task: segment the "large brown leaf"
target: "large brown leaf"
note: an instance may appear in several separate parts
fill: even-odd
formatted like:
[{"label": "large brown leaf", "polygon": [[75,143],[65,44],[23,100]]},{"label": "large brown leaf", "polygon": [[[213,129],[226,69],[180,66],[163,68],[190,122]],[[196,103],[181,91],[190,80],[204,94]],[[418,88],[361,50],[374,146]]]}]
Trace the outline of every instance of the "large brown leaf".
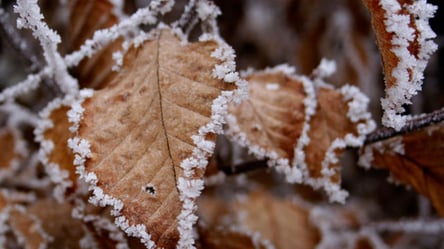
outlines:
[{"label": "large brown leaf", "polygon": [[421,90],[424,69],[431,54],[435,51],[437,47],[431,39],[436,37],[428,24],[428,19],[432,17],[437,7],[426,3],[426,1],[402,0],[393,1],[371,0],[362,0],[370,11],[372,23],[376,38],[382,58],[385,76],[386,96],[381,102],[384,112],[382,123],[385,125],[399,130],[405,123],[405,117],[398,115],[404,112],[403,104],[410,104],[411,97]]},{"label": "large brown leaf", "polygon": [[361,157],[361,163],[365,166],[375,165],[377,167],[388,169],[391,173],[395,180],[411,186],[418,192],[429,198],[440,215],[444,217],[444,123],[440,123],[435,125],[403,135],[398,136],[366,146],[363,150],[364,154]]},{"label": "large brown leaf", "polygon": [[367,98],[354,87],[346,86],[336,90],[327,86],[323,83],[315,89],[315,83],[306,77],[294,75],[277,68],[262,72],[258,72],[248,75],[250,99],[237,106],[230,106],[229,126],[228,132],[233,139],[249,149],[252,153],[259,157],[266,157],[270,159],[269,164],[286,175],[287,181],[308,184],[316,188],[324,188],[332,200],[343,202],[346,194],[339,187],[340,180],[338,158],[346,146],[358,146],[362,144],[364,136],[372,130],[374,125],[367,110]]},{"label": "large brown leaf", "polygon": [[[71,141],[71,145],[78,155],[76,161],[79,171],[87,181],[95,185],[92,201],[100,205],[113,205],[115,214],[121,214],[116,221],[128,234],[140,237],[148,248],[154,243],[159,247],[172,248],[179,242],[181,246],[192,244],[191,227],[195,221],[193,199],[198,196],[203,183],[201,179],[206,165],[205,155],[212,153],[215,138],[213,125],[221,125],[220,120],[213,122],[212,118],[220,118],[219,114],[212,117],[222,106],[212,106],[214,100],[225,90],[233,90],[234,86],[216,78],[211,74],[216,65],[223,61],[210,56],[220,45],[213,40],[182,45],[180,40],[169,30],[162,30],[155,34],[155,39],[147,41],[138,48],[131,48],[126,55],[123,66],[116,78],[102,89],[95,92],[94,96],[84,102],[83,106],[85,110],[79,124],[78,136]],[[210,126],[200,129],[209,123]]]}]

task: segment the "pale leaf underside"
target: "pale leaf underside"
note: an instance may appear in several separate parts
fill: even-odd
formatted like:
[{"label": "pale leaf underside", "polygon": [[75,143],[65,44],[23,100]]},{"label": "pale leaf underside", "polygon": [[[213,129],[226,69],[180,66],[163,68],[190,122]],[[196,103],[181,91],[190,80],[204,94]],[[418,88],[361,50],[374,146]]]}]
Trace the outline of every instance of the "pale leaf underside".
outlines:
[{"label": "pale leaf underside", "polygon": [[[171,247],[178,241],[177,218],[182,206],[176,184],[179,177],[183,177],[183,170],[180,166],[182,161],[191,156],[196,145],[191,138],[199,129],[210,121],[212,101],[225,89],[229,88],[228,84],[214,78],[211,73],[217,61],[209,55],[219,46],[215,41],[192,43],[185,45],[168,30],[163,30],[157,35],[157,39],[148,41],[138,48],[131,48],[125,57],[123,66],[116,78],[104,88],[94,93],[94,97],[85,101],[83,119],[80,124],[79,136],[89,141],[92,155],[85,165],[86,171],[94,173],[98,179],[97,186],[103,189],[103,193],[119,200],[123,203],[122,215],[127,218],[129,225],[144,224],[153,241],[160,247]],[[191,178],[202,179],[203,170],[197,170]]]}]

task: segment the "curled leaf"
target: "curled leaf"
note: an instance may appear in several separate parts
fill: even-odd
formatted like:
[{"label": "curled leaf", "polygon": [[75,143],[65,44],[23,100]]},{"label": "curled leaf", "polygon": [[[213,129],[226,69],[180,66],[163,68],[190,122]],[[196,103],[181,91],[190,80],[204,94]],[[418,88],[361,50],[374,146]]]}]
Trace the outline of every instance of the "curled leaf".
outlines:
[{"label": "curled leaf", "polygon": [[394,128],[398,130],[404,126],[406,120],[406,116],[400,116],[405,111],[403,105],[412,103],[409,101],[422,88],[423,72],[431,55],[437,48],[436,44],[431,40],[437,36],[431,29],[428,23],[428,19],[433,17],[437,7],[429,4],[424,0],[419,1],[409,0],[363,0],[371,14],[373,28],[375,32],[376,38],[382,57],[385,76],[386,92],[386,96],[381,102],[384,113],[382,120],[383,125]]}]

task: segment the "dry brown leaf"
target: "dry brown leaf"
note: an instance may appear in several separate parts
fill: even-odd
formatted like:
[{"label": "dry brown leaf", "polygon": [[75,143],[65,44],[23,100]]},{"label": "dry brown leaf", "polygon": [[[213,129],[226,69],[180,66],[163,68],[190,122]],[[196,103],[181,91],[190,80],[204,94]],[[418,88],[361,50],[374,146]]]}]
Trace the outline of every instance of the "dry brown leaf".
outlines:
[{"label": "dry brown leaf", "polygon": [[43,230],[41,226],[41,221],[31,214],[29,214],[25,208],[21,206],[14,206],[9,213],[9,224],[11,229],[18,239],[18,242],[26,249],[36,249],[45,248],[50,240],[50,238]]},{"label": "dry brown leaf", "polygon": [[228,134],[241,145],[249,148],[252,153],[260,158],[269,157],[269,165],[274,166],[280,172],[285,174],[288,182],[305,183],[315,188],[324,188],[332,200],[343,202],[347,194],[340,190],[339,158],[346,146],[361,146],[364,138],[374,127],[370,114],[366,111],[368,99],[354,87],[345,86],[340,89],[334,90],[323,83],[315,89],[315,83],[306,77],[296,76],[281,69],[277,68],[255,73],[248,75],[250,99],[237,106],[230,106]]},{"label": "dry brown leaf", "polygon": [[290,249],[294,248],[305,249],[311,249],[315,247],[319,241],[319,233],[315,227],[310,223],[308,217],[309,213],[307,209],[292,202],[287,200],[274,197],[261,191],[252,193],[245,200],[235,203],[235,210],[239,213],[244,213],[239,221],[240,225],[251,231],[256,231],[260,233],[263,239],[268,239],[277,249]]},{"label": "dry brown leaf", "polygon": [[[349,110],[348,102],[344,101],[344,98],[342,94],[336,90],[325,88],[320,88],[317,95],[318,103],[316,112],[310,121],[310,128],[308,135],[313,142],[309,143],[304,150],[307,164],[310,174],[314,178],[322,178],[322,164],[326,157],[327,152],[332,144],[337,139],[342,139],[348,134],[353,134],[358,135],[357,126],[361,122],[355,123],[350,120],[347,114]],[[339,182],[340,180],[339,161],[330,163],[329,168],[335,169],[335,173],[332,176],[332,182]],[[339,159],[345,148],[338,148],[333,151]]]},{"label": "dry brown leaf", "polygon": [[0,131],[0,146],[2,149],[2,153],[0,153],[0,180],[1,178],[2,172],[9,172],[14,160],[16,157],[15,145],[17,141],[12,132],[9,128],[1,128]]},{"label": "dry brown leaf", "polygon": [[[94,1],[84,0],[77,0],[72,3],[70,19],[69,31],[72,50],[77,50],[88,39],[90,39],[95,31],[101,29],[108,28],[115,24],[119,21],[117,16],[113,12],[114,6],[107,0],[98,0]],[[118,39],[99,50],[99,52],[90,57],[83,59],[75,70],[76,76],[79,80],[81,86],[97,89],[102,88],[104,83],[111,81],[112,78],[116,76],[116,72],[111,70],[115,62],[111,56],[114,52],[122,48],[122,40]]]},{"label": "dry brown leaf", "polygon": [[[73,206],[67,202],[61,203],[48,199],[41,199],[27,208],[27,213],[32,214],[40,220],[42,229],[52,238],[47,247],[49,249],[55,249],[60,248],[73,249],[82,248],[80,241],[89,233],[86,226],[81,221],[77,220],[72,217]],[[105,246],[100,248],[106,248]]]},{"label": "dry brown leaf", "polygon": [[416,191],[429,198],[440,215],[444,216],[444,140],[444,123],[440,123],[417,131],[394,137],[384,141],[369,145],[364,148],[364,153],[361,157],[361,163],[365,166],[375,165],[377,167],[385,168],[389,170],[394,178],[396,180],[413,187]]},{"label": "dry brown leaf", "polygon": [[382,58],[385,77],[386,93],[386,97],[381,101],[384,112],[382,123],[385,125],[399,130],[405,123],[405,117],[399,116],[399,114],[404,112],[403,104],[410,104],[410,98],[418,92],[421,88],[424,69],[430,56],[437,48],[432,39],[436,37],[428,24],[428,19],[432,17],[437,7],[426,3],[426,1],[403,0],[391,1],[393,2],[378,0],[363,0],[371,14],[371,19],[373,28]]},{"label": "dry brown leaf", "polygon": [[[156,39],[146,41],[141,47],[130,49],[126,55],[123,66],[116,78],[104,88],[95,92],[93,97],[83,102],[84,111],[78,132],[80,138],[89,143],[90,155],[84,164],[84,170],[80,159],[79,171],[86,170],[84,176],[87,181],[98,186],[94,189],[95,201],[101,205],[111,205],[123,215],[119,217],[117,222],[128,234],[140,236],[148,246],[154,241],[158,247],[174,247],[179,240],[178,217],[182,209],[178,181],[182,179],[190,179],[184,187],[190,187],[203,177],[205,164],[200,166],[189,175],[185,175],[180,163],[193,155],[197,142],[193,141],[192,136],[197,134],[199,129],[211,121],[213,100],[220,95],[222,90],[231,90],[235,87],[213,77],[212,70],[221,61],[211,56],[219,44],[213,41],[199,42],[182,45],[180,40],[168,30],[162,30],[157,34]],[[78,140],[79,144],[72,147],[80,155],[85,152],[82,142]],[[204,138],[214,141],[215,136],[209,133]]]},{"label": "dry brown leaf", "polygon": [[39,114],[41,121],[34,131],[36,141],[40,143],[39,154],[39,161],[43,164],[51,182],[55,184],[53,192],[55,198],[61,201],[65,198],[65,196],[73,192],[77,187],[77,180],[78,176],[75,173],[75,166],[73,165],[74,155],[69,148],[67,144],[68,139],[72,136],[70,129],[71,125],[68,118],[68,111],[70,110],[73,100],[70,96],[63,99],[56,99],[49,103]]},{"label": "dry brown leaf", "polygon": [[[257,73],[246,78],[249,82],[249,91],[250,99],[238,106],[230,105],[230,113],[235,114],[240,129],[246,133],[251,143],[259,146],[267,151],[274,151],[279,157],[292,159],[294,155],[294,144],[301,135],[305,116],[305,107],[303,102],[307,95],[301,82],[290,77],[282,73]],[[279,89],[269,90],[270,87],[276,87]]]},{"label": "dry brown leaf", "polygon": [[230,230],[229,228],[221,228],[213,229],[206,227],[199,226],[199,240],[200,246],[197,248],[208,249],[265,249],[266,247],[254,240],[253,236],[237,231]]}]

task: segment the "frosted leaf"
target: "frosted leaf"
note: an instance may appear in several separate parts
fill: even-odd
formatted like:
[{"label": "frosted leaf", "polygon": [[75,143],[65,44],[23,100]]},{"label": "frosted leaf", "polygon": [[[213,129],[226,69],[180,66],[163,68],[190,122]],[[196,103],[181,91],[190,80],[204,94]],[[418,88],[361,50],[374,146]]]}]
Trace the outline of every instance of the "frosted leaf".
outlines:
[{"label": "frosted leaf", "polygon": [[[214,148],[214,133],[221,132],[228,101],[236,96],[232,94],[237,85],[213,78],[212,70],[217,64],[230,62],[210,57],[211,53],[218,48],[225,45],[213,40],[182,45],[180,40],[169,30],[158,30],[152,33],[154,38],[145,42],[138,47],[131,47],[125,57],[123,66],[117,77],[102,89],[96,91],[93,97],[85,102],[82,106],[84,110],[78,123],[78,136],[69,141],[69,145],[77,155],[75,161],[78,171],[83,179],[90,183],[93,195],[89,200],[99,206],[113,205],[113,214],[117,216],[116,223],[130,235],[140,238],[147,247],[154,245],[167,247],[192,248],[194,241],[192,225],[196,222],[194,199],[199,196],[203,186],[203,175],[207,162],[207,158]],[[152,186],[156,192],[155,196],[143,190],[146,185]],[[241,84],[241,80],[237,77],[234,82]],[[111,104],[113,109],[108,108]]]},{"label": "frosted leaf", "polygon": [[[283,72],[277,67],[260,72],[250,72],[247,76],[251,98],[237,106],[231,106],[228,118],[228,134],[231,138],[242,146],[247,147],[251,153],[260,159],[267,158],[269,165],[285,175],[288,182],[295,183],[305,183],[317,189],[322,187],[328,194],[331,201],[344,202],[347,193],[340,189],[339,158],[342,151],[348,146],[358,147],[362,145],[365,135],[372,131],[375,126],[367,110],[368,99],[355,87],[345,86],[337,90],[324,83],[318,85],[315,91],[315,83],[306,77]],[[269,82],[280,85],[270,92]]]},{"label": "frosted leaf", "polygon": [[393,178],[398,182],[411,186],[419,193],[429,198],[439,214],[444,215],[444,201],[442,193],[444,190],[443,178],[444,180],[444,169],[442,162],[444,159],[444,154],[442,149],[442,145],[444,141],[444,128],[443,123],[439,123],[404,135],[400,135],[389,139],[370,144],[361,149],[361,157],[365,157],[359,161],[367,167],[373,166],[390,170]]},{"label": "frosted leaf", "polygon": [[[199,209],[200,221],[199,234],[203,243],[214,243],[213,240],[218,241],[222,239],[212,233],[220,230],[219,236],[226,233],[228,237],[233,232],[240,235],[247,235],[256,247],[247,247],[250,248],[281,248],[285,249],[295,248],[306,249],[315,247],[318,240],[318,230],[308,221],[309,210],[304,204],[291,201],[287,199],[271,195],[266,189],[260,188],[255,188],[255,190],[246,193],[241,196],[232,196],[228,198],[221,198],[216,195],[203,195],[199,200]],[[229,245],[231,241],[221,242],[221,243]],[[241,241],[234,240],[238,243],[233,242],[234,246]],[[246,244],[250,240],[241,240]],[[288,220],[293,221],[288,224]]]},{"label": "frosted leaf", "polygon": [[74,159],[74,155],[70,150],[68,146],[68,140],[72,135],[70,131],[73,127],[71,127],[71,122],[80,121],[82,109],[80,105],[86,97],[91,96],[92,92],[86,89],[82,89],[77,99],[68,96],[63,99],[56,98],[47,105],[40,113],[40,120],[34,131],[35,139],[40,145],[38,154],[40,162],[44,165],[46,173],[48,174],[51,181],[55,186],[53,193],[56,199],[60,201],[64,199],[67,192],[77,188],[77,177],[75,174],[75,168],[73,164]]},{"label": "frosted leaf", "polygon": [[384,126],[391,127],[399,131],[405,124],[407,118],[401,114],[405,111],[402,105],[411,104],[411,99],[422,87],[423,73],[427,63],[432,53],[436,52],[437,46],[431,39],[435,38],[436,34],[432,31],[428,23],[428,19],[432,17],[437,8],[424,0],[414,1],[388,0],[381,0],[375,1],[365,0],[364,2],[372,15],[372,22],[379,48],[381,52],[384,66],[386,92],[386,96],[381,100],[381,104],[384,111],[382,122]]}]

